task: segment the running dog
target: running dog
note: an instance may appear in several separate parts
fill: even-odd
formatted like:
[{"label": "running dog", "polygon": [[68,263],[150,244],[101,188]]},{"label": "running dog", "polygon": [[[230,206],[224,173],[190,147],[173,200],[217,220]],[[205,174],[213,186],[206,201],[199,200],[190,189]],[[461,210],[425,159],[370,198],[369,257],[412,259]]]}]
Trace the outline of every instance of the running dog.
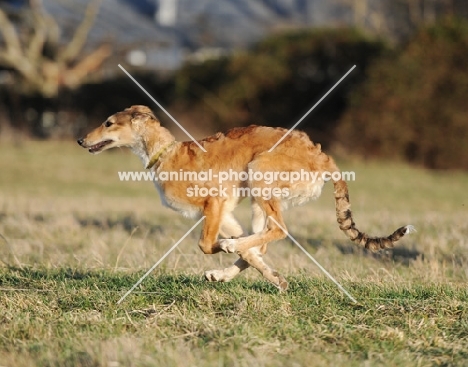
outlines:
[{"label": "running dog", "polygon": [[[266,253],[269,242],[286,238],[287,232],[281,211],[320,197],[326,172],[333,182],[337,221],[341,230],[356,244],[372,251],[393,247],[395,242],[413,230],[412,226],[401,227],[387,237],[371,237],[357,229],[351,214],[347,183],[339,177],[340,171],[331,157],[322,152],[320,144],[314,144],[304,132],[293,131],[288,134],[286,129],[257,126],[234,128],[225,133],[219,133],[199,141],[178,142],[170,132],[162,126],[151,110],[145,106],[133,106],[111,116],[101,125],[76,142],[93,154],[117,147],[128,147],[141,158],[146,169],[154,171],[155,175],[173,172],[210,172],[210,176],[194,175],[191,180],[156,180],[155,184],[164,205],[177,211],[188,217],[206,217],[199,242],[200,249],[206,254],[214,254],[221,251],[238,254],[239,258],[233,265],[222,270],[205,271],[205,278],[209,281],[225,282],[230,280],[250,266],[254,267],[269,281],[281,290],[286,290],[288,285],[284,277],[265,263],[261,256]],[[233,210],[244,197],[250,197],[252,212],[252,234],[246,235],[233,214]],[[308,180],[303,177],[297,180],[285,179],[284,173],[313,172],[319,173],[317,180]],[[275,180],[259,180],[254,177],[272,177],[271,173],[280,173]],[[219,177],[224,174],[225,181],[220,186]],[[269,151],[282,137],[283,139],[273,150]],[[225,172],[236,173],[227,178]]]}]

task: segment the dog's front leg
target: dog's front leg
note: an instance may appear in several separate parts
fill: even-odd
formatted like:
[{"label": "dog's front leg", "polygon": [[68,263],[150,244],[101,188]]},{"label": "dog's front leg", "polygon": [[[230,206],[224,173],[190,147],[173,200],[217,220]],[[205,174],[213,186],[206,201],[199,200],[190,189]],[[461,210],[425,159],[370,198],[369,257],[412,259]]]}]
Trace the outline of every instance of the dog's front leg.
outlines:
[{"label": "dog's front leg", "polygon": [[199,246],[203,253],[208,254],[214,254],[222,251],[217,241],[220,229],[221,223],[223,202],[220,198],[214,197],[210,197],[206,200],[203,212],[205,219],[204,224],[199,242]]}]

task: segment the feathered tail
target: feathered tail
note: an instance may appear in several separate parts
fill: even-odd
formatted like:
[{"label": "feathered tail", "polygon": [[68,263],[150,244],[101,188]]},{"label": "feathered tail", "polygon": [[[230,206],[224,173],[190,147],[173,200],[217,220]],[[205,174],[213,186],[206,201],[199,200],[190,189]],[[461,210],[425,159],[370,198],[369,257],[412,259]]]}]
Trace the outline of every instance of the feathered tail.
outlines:
[{"label": "feathered tail", "polygon": [[348,187],[345,181],[340,180],[334,182],[334,190],[337,221],[341,230],[355,243],[364,248],[374,251],[394,247],[394,243],[396,242],[405,235],[415,231],[414,227],[410,225],[398,228],[397,230],[387,237],[371,237],[357,229],[353,220],[349,200]]}]

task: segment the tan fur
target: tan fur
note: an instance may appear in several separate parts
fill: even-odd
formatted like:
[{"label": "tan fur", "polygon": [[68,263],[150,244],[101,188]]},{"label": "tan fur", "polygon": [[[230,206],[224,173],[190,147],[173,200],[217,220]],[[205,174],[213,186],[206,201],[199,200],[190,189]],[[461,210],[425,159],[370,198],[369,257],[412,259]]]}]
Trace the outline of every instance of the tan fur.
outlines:
[{"label": "tan fur", "polygon": [[[292,131],[271,153],[267,151],[286,133],[286,129],[257,126],[230,129],[226,134],[219,133],[198,142],[208,151],[204,152],[193,142],[176,142],[172,134],[162,126],[149,108],[145,106],[133,106],[109,117],[103,125],[90,132],[85,138],[77,141],[84,147],[95,153],[114,147],[126,146],[141,157],[145,168],[153,157],[158,157],[156,164],[152,167],[157,173],[183,170],[199,172],[212,169],[214,174],[232,169],[237,172],[251,170],[256,171],[298,172],[302,169],[309,172],[334,172],[339,171],[333,159],[321,151],[321,145],[312,143],[304,132]],[[262,181],[224,181],[223,186],[228,187],[227,196],[187,197],[187,190],[195,186],[208,188],[220,186],[216,180],[208,181],[166,181],[157,183],[163,204],[189,217],[206,216],[199,244],[200,249],[206,254],[213,254],[221,251],[237,253],[240,257],[232,266],[222,270],[206,271],[205,276],[208,281],[229,281],[244,269],[253,266],[281,290],[287,289],[287,283],[282,276],[265,264],[262,258],[270,242],[284,238],[286,234],[275,222],[286,229],[282,216],[282,209],[295,205],[299,205],[319,196],[324,182],[299,181],[291,184],[287,181],[278,181],[268,184]],[[352,221],[346,182],[334,181],[337,219],[343,232],[356,243],[372,250],[389,247],[410,230],[403,226],[390,236],[383,238],[371,238],[357,229]],[[253,234],[247,236],[231,213],[242,198],[232,195],[232,186],[263,189],[276,187],[289,189],[289,197],[267,199],[260,197],[251,197]],[[217,239],[220,235],[226,239]]]}]

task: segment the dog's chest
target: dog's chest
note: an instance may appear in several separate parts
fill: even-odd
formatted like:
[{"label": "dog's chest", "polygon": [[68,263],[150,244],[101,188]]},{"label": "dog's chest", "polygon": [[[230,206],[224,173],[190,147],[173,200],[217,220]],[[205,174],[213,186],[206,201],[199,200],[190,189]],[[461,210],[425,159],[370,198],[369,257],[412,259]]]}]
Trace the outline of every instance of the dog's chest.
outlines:
[{"label": "dog's chest", "polygon": [[155,181],[154,184],[159,193],[162,205],[166,207],[170,208],[180,213],[185,217],[189,218],[193,218],[195,219],[201,217],[201,210],[197,207],[187,202],[182,201],[170,196],[166,195],[163,185],[159,182]]}]

